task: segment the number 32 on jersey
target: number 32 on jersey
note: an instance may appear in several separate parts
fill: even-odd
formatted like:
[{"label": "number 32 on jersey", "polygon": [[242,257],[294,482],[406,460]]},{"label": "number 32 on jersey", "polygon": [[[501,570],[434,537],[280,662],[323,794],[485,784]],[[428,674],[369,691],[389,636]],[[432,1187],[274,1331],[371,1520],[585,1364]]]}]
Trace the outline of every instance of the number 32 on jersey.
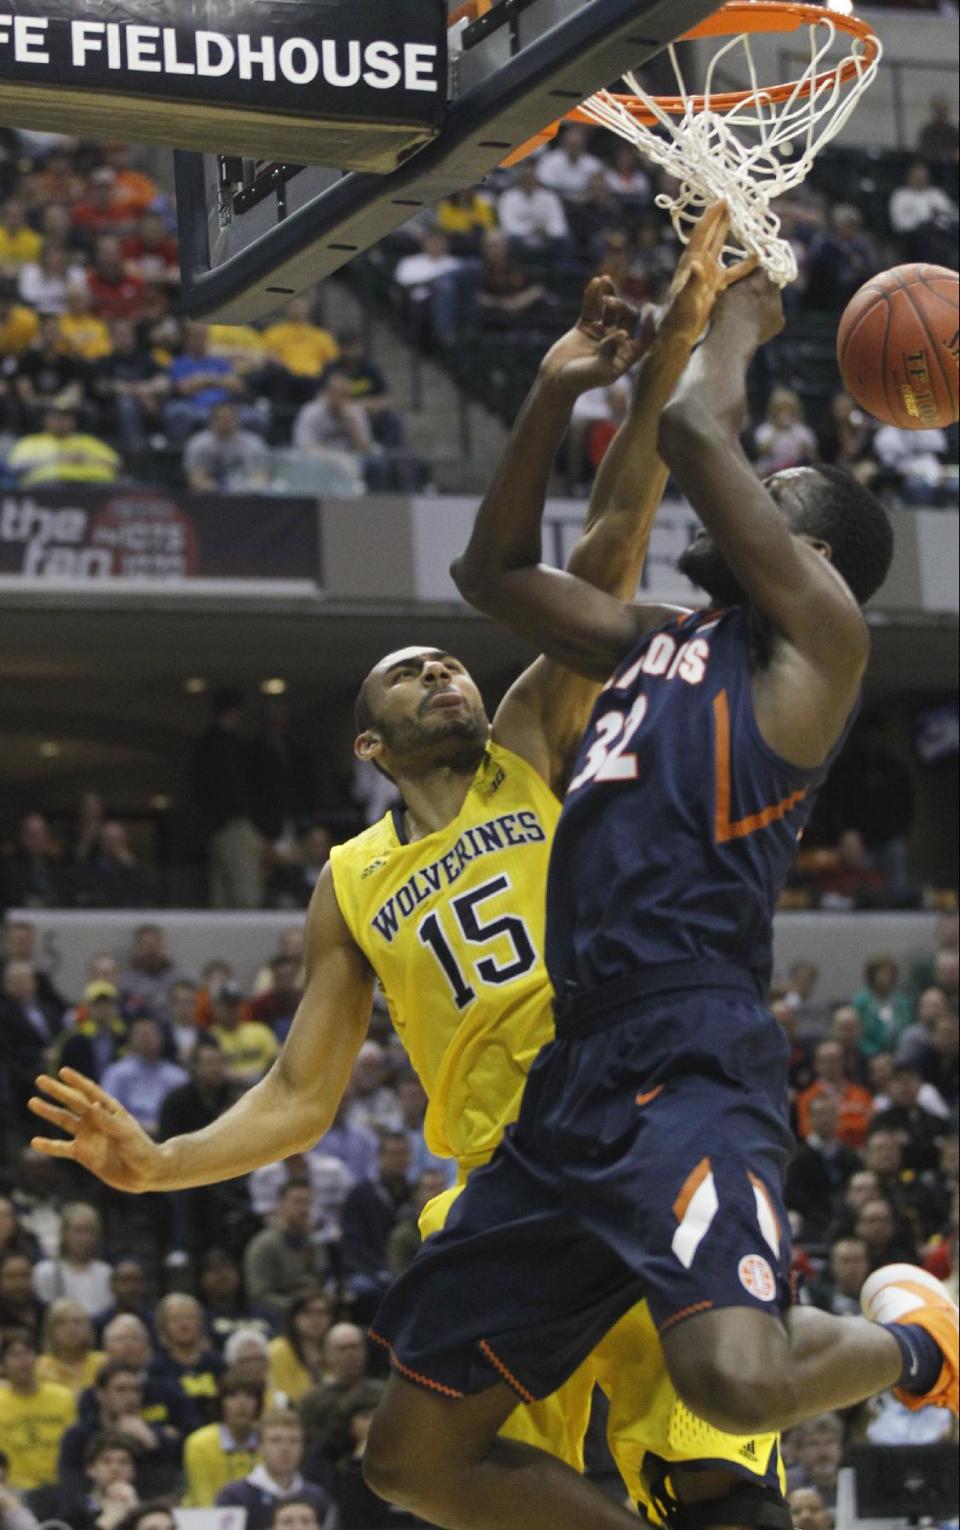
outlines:
[{"label": "number 32 on jersey", "polygon": [[591,780],[606,782],[636,780],[638,773],[636,753],[626,748],[642,724],[647,710],[648,701],[646,695],[640,695],[628,712],[616,710],[605,713],[596,724],[596,736],[589,749],[582,768],[571,781],[568,788],[568,794]]}]

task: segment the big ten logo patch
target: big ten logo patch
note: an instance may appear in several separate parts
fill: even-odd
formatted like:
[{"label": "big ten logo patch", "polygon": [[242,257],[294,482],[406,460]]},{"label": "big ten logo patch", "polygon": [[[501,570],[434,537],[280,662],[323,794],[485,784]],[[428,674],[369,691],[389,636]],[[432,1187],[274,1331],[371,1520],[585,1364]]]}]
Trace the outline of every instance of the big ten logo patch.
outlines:
[{"label": "big ten logo patch", "polygon": [[774,1300],[777,1288],[774,1273],[767,1259],[761,1255],[753,1254],[742,1257],[737,1268],[740,1281],[749,1294],[759,1301],[766,1302]]}]

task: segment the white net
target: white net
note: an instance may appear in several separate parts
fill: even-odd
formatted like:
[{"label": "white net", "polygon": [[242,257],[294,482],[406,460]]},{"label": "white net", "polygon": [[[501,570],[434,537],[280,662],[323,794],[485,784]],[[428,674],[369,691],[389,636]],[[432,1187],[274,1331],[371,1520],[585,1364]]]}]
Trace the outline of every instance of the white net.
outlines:
[{"label": "white net", "polygon": [[[594,121],[635,145],[646,158],[665,168],[678,184],[675,190],[657,195],[656,204],[668,211],[683,242],[707,206],[725,197],[731,214],[731,240],[725,253],[732,260],[754,253],[777,286],[785,286],[797,276],[797,262],[790,244],[780,236],[780,219],[769,206],[772,199],[802,183],[822,146],[840,131],[877,72],[881,49],[875,38],[871,50],[859,37],[849,38],[849,78],[843,79],[834,51],[839,30],[827,12],[804,27],[809,37],[809,62],[782,101],[772,100],[769,89],[760,86],[749,34],[734,35],[717,50],[707,67],[703,89],[696,98],[687,88],[675,46],[668,49],[684,110],[678,117],[668,113],[631,73],[624,79],[655,120],[652,126],[636,119],[618,98],[603,90],[583,104],[582,110]],[[719,67],[733,61],[744,67],[749,84],[742,99],[730,109],[717,109],[718,98],[727,92],[716,89]]]}]

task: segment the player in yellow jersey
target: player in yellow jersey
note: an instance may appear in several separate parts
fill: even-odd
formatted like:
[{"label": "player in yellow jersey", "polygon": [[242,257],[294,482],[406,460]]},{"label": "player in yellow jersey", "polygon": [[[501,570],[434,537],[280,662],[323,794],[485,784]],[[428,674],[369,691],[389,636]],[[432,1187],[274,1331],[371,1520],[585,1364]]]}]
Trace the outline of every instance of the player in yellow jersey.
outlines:
[{"label": "player in yellow jersey", "polygon": [[[233,1110],[201,1133],[153,1145],[99,1089],[68,1072],[41,1085],[59,1103],[35,1102],[35,1111],[71,1132],[72,1143],[35,1142],[45,1152],[74,1157],[120,1189],[171,1189],[212,1182],[311,1146],[328,1126],[367,1026],[374,975],[384,988],[393,1022],[430,1098],[425,1131],[432,1151],[457,1158],[459,1185],[427,1206],[421,1225],[426,1233],[438,1229],[470,1170],[488,1159],[517,1113],[526,1074],[540,1046],[552,1036],[551,996],[542,960],[546,865],[568,768],[598,688],[540,658],[510,688],[490,725],[478,691],[459,661],[442,651],[417,646],[389,655],[366,678],[359,699],[357,753],[386,770],[401,786],[405,806],[333,852],[308,916],[308,989],[279,1063]],[[651,1502],[643,1474],[657,1476],[657,1463],[697,1459],[697,1473],[674,1477],[674,1489],[693,1499],[731,1465],[763,1479],[777,1464],[775,1437],[738,1440],[703,1425],[682,1407],[665,1374],[653,1325],[642,1306],[622,1321],[587,1365],[553,1398],[515,1411],[504,1430],[579,1466],[595,1381],[611,1395],[611,1444],[632,1497]],[[583,535],[571,558],[570,569],[604,589],[632,598],[665,475],[655,451],[655,422],[727,277],[718,261],[725,228],[722,208],[703,220],[678,275],[669,307],[642,362],[631,414],[602,465]],[[640,348],[625,327],[633,318],[600,278],[589,286],[580,323],[551,350],[543,366],[558,388],[574,392],[611,382],[634,363]],[[507,465],[521,523],[525,505],[537,520],[547,484],[526,479],[522,462]]]}]

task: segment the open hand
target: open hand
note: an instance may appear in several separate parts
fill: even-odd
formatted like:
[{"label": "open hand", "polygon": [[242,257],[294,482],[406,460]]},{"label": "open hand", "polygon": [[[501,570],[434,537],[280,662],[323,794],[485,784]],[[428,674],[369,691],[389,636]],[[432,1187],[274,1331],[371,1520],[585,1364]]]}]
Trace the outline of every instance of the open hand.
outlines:
[{"label": "open hand", "polygon": [[719,296],[756,271],[757,256],[749,256],[729,267],[722,264],[722,254],[730,228],[730,218],[726,201],[720,200],[707,209],[695,227],[678,265],[658,327],[658,334],[683,341],[692,346],[704,331]]},{"label": "open hand", "polygon": [[49,1099],[34,1095],[28,1102],[32,1112],[68,1133],[69,1140],[33,1137],[30,1146],[48,1156],[70,1159],[87,1169],[115,1189],[134,1193],[163,1187],[158,1183],[161,1161],[160,1150],[130,1113],[90,1079],[70,1068],[61,1068],[56,1078],[43,1074],[36,1079],[37,1086]]},{"label": "open hand", "polygon": [[580,315],[575,326],[557,341],[544,358],[540,370],[541,376],[568,386],[572,392],[579,394],[595,388],[609,386],[627,372],[639,359],[647,343],[645,336],[635,336],[639,315],[633,307],[617,297],[613,282],[607,275],[592,278],[585,290]]}]

